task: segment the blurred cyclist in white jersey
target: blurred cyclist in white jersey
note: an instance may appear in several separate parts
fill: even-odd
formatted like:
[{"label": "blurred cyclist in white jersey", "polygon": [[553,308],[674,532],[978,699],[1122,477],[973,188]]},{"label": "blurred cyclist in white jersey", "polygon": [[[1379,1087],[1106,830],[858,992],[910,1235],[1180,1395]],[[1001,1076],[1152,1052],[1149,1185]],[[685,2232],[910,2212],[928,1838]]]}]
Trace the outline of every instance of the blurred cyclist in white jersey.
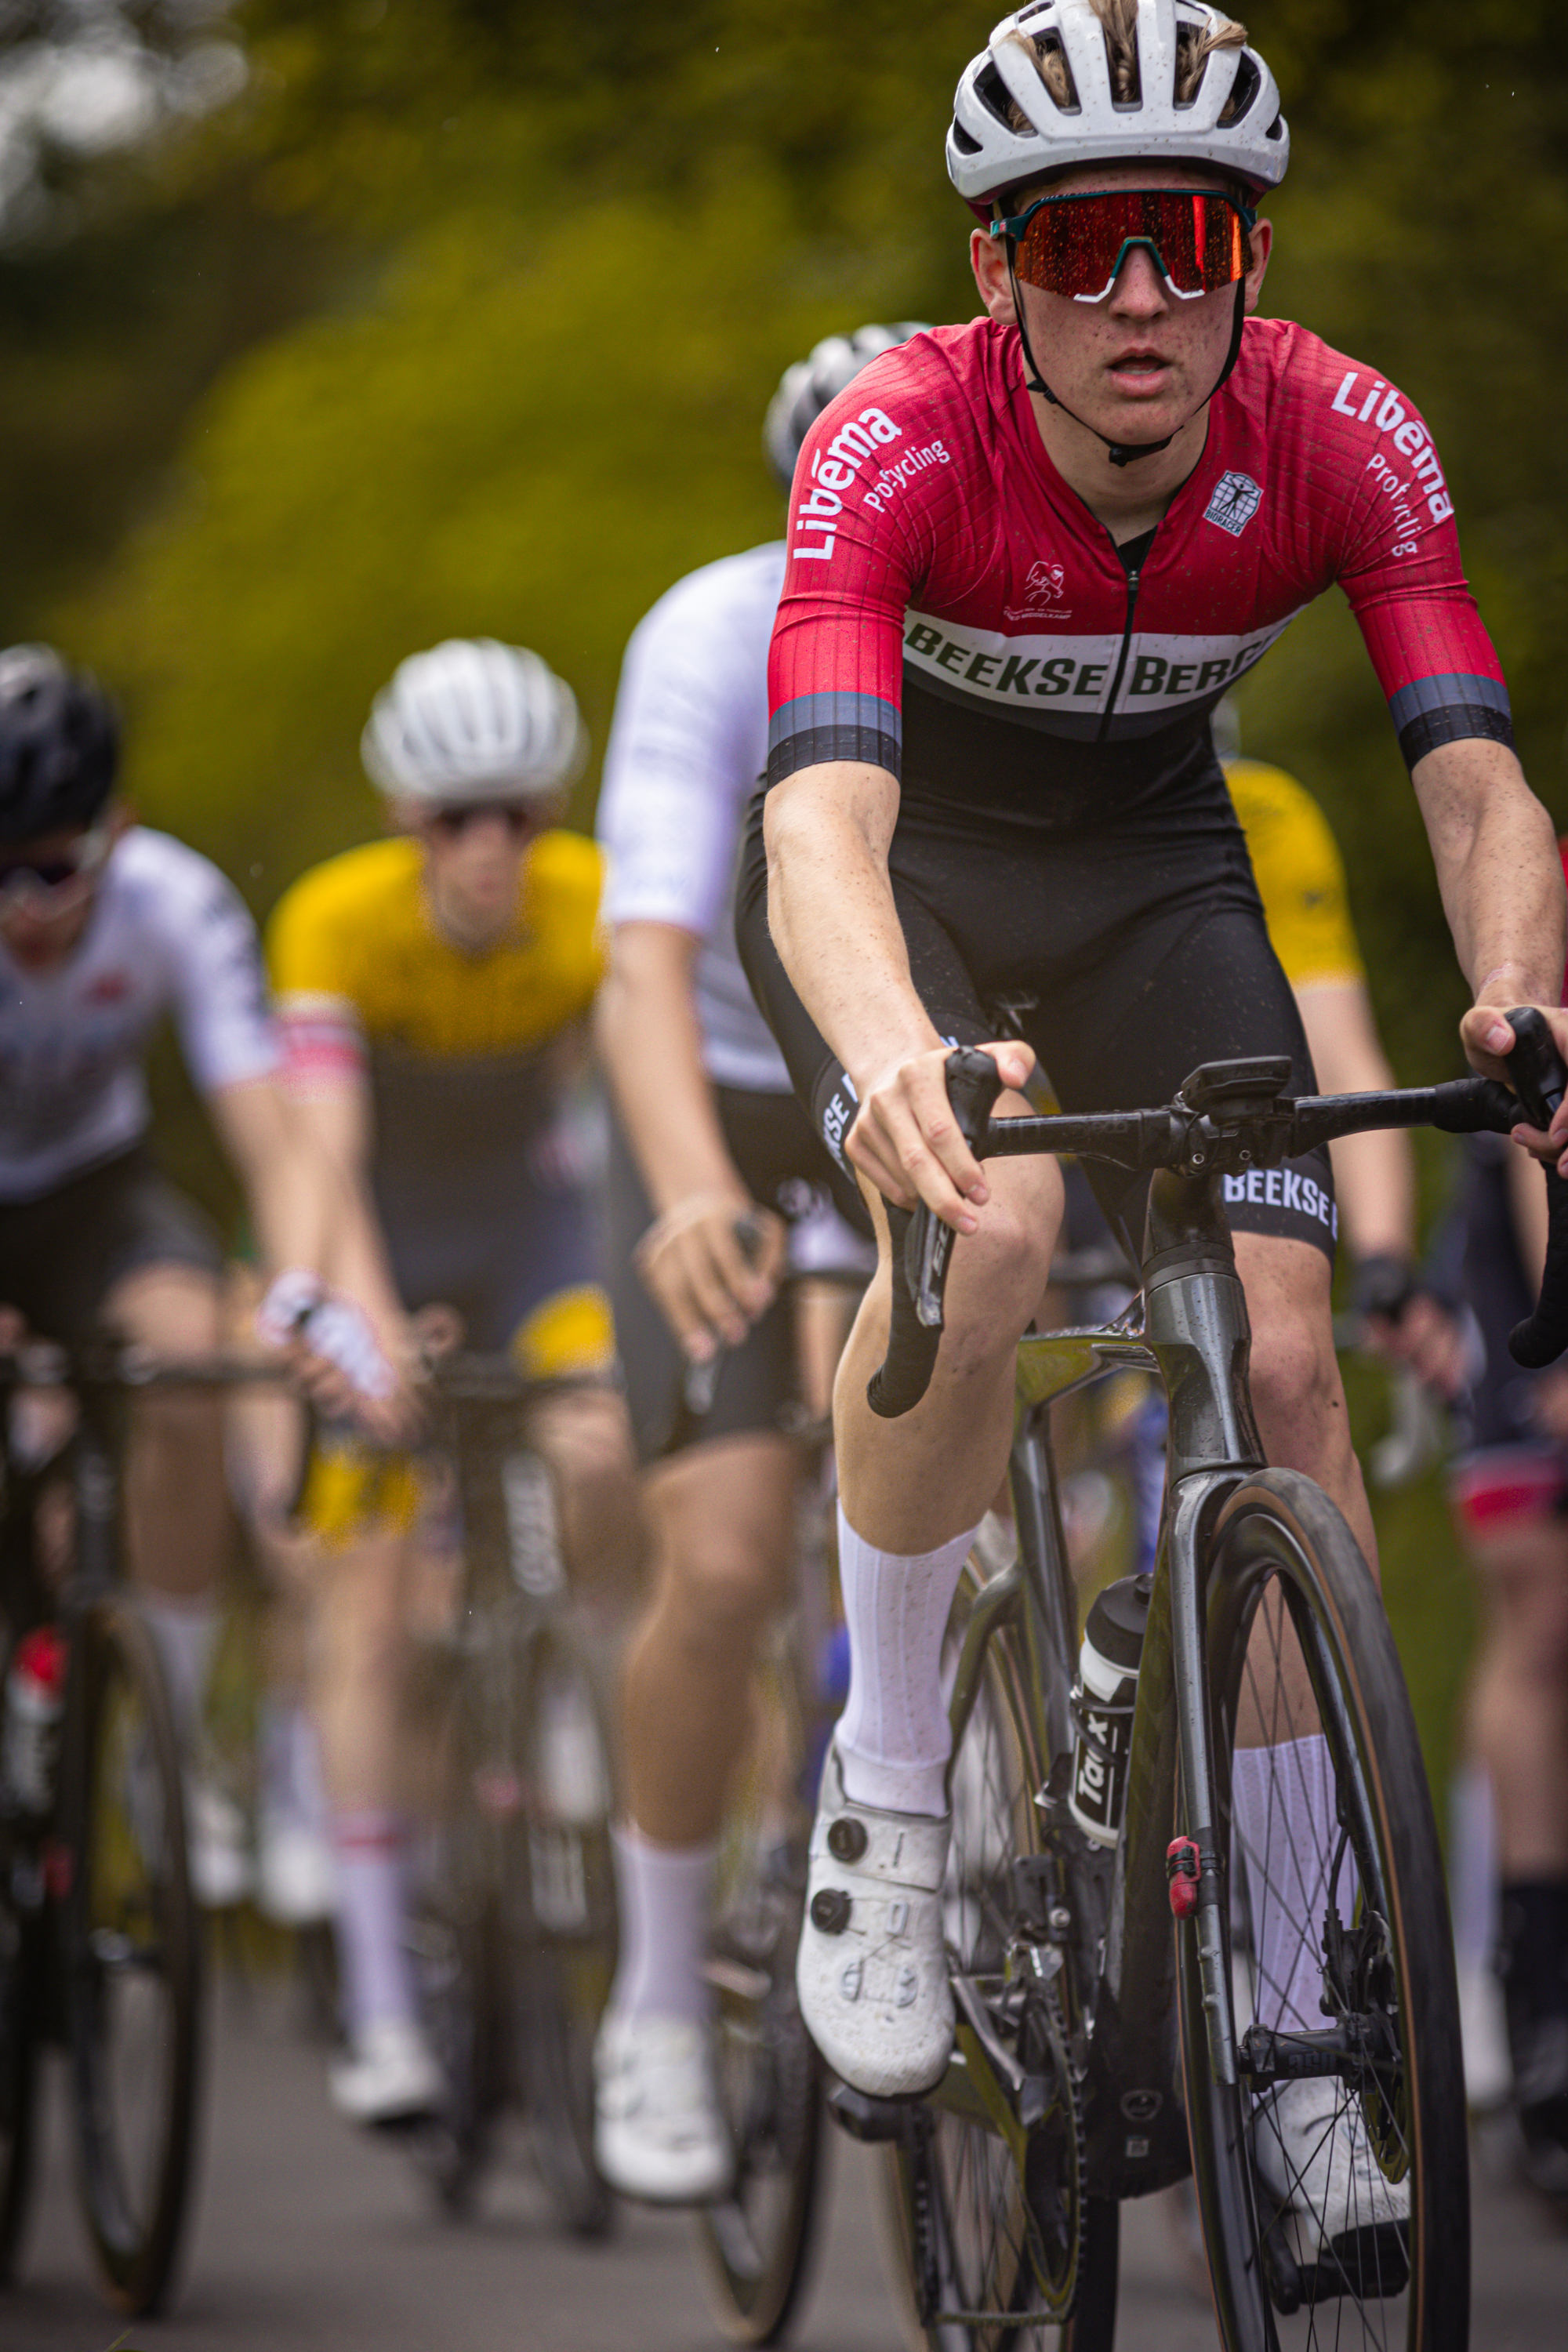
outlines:
[{"label": "blurred cyclist in white jersey", "polygon": [[[205,1218],[163,1177],[149,1147],[150,1108],[142,1064],[154,1029],[172,1015],[188,1069],[242,1186],[264,1256],[274,1272],[290,1268],[319,1297],[326,1192],[278,1084],[282,1052],[266,996],[254,925],[237,893],[210,862],[172,837],[137,824],[116,796],[120,730],[109,698],[45,646],[17,646],[0,653],[0,1305],[10,1338],[20,1327],[69,1343],[106,1328],[167,1357],[199,1357],[220,1343],[222,1249]],[[186,1751],[195,1744],[216,1630],[215,1581],[227,1538],[227,1505],[216,1397],[188,1391],[140,1400],[131,1434],[126,1491],[132,1559],[166,1670]],[[196,1893],[214,1904],[237,1900],[247,1883],[237,1812],[200,1783],[192,1806]]]},{"label": "blurred cyclist in white jersey", "polygon": [[[598,2162],[623,2193],[675,2204],[716,2197],[727,2187],[732,2162],[712,2084],[710,1989],[701,1972],[715,1849],[729,1780],[747,1732],[751,1664],[758,1637],[788,1594],[799,1448],[781,1423],[797,1391],[795,1324],[779,1286],[786,1272],[870,1268],[867,1246],[829,1207],[820,1183],[826,1162],[737,961],[731,895],[742,814],[766,758],[766,656],[786,551],[777,541],[705,566],[671,588],[633,633],[623,672],[597,822],[612,862],[606,905],[614,957],[601,1000],[598,1038],[616,1103],[610,1200],[613,1299],[658,1556],[654,1599],[634,1643],[625,1687],[626,1821],[617,1841],[623,1954],[599,2052]],[[785,489],[806,429],[869,360],[917,331],[908,322],[829,338],[787,372],[767,413],[764,446]]]}]

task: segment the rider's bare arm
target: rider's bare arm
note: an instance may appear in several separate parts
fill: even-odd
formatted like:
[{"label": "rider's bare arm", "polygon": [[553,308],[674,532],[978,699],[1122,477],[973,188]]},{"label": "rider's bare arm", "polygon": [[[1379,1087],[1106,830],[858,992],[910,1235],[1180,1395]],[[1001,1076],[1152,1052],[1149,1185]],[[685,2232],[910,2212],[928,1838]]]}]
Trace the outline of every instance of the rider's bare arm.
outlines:
[{"label": "rider's bare arm", "polygon": [[[799,770],[772,788],[765,803],[770,928],[782,961],[802,1001],[850,1076],[861,1107],[846,1149],[856,1168],[887,1198],[906,1208],[921,1199],[963,1234],[977,1230],[975,1212],[989,1197],[984,1175],[963,1140],[947,1098],[943,1070],[947,1049],[916,993],[888,871],[888,856],[899,808],[900,786],[887,771],[857,762],[831,762]],[[1033,1066],[1033,1053],[1016,1043],[992,1048],[1009,1087],[1021,1087]]]},{"label": "rider's bare arm", "polygon": [[207,1108],[226,1153],[243,1187],[251,1220],[266,1262],[274,1268],[299,1267],[320,1271],[325,1265],[332,1220],[331,1191],[325,1170],[282,1085],[268,1076],[215,1088],[207,1097]]},{"label": "rider's bare arm", "polygon": [[[1461,1025],[1462,1041],[1474,1067],[1504,1078],[1511,1035],[1498,1014],[1510,1005],[1535,1004],[1547,1015],[1562,1048],[1568,1048],[1568,1017],[1561,1010],[1566,914],[1563,873],[1551,817],[1527,784],[1514,752],[1500,742],[1471,738],[1439,746],[1418,761],[1412,772],[1459,962],[1474,992],[1475,1003]],[[1568,1114],[1553,1122],[1553,1142],[1568,1144]]]},{"label": "rider's bare arm", "polygon": [[[784,1261],[785,1235],[783,1221],[753,1202],[727,1147],[703,1061],[693,984],[694,963],[701,943],[695,934],[673,923],[635,919],[616,926],[610,966],[595,1012],[597,1042],[629,1144],[657,1217],[637,1251],[641,1276],[687,1350],[700,1360],[711,1355],[716,1337],[735,1346],[774,1296]],[[744,1218],[760,1237],[754,1262],[749,1261],[734,1230]]]}]

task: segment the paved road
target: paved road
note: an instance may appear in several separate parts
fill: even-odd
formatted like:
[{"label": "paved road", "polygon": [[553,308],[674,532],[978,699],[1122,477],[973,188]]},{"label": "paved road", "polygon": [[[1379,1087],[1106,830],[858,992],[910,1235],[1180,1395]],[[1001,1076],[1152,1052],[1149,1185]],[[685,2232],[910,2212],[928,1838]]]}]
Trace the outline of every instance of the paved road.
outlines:
[{"label": "paved road", "polygon": [[[0,2301],[0,2343],[6,2352],[108,2352],[115,2344],[179,2352],[709,2352],[720,2340],[706,2315],[683,2221],[628,2209],[609,2243],[584,2251],[556,2237],[520,2162],[502,2169],[477,2221],[459,2229],[439,2222],[402,2158],[339,2126],[325,2106],[321,2054],[300,2038],[291,1999],[272,1985],[249,1993],[231,1980],[218,1989],[205,2188],[184,2289],[170,2319],[125,2330],[92,2294],[74,2210],[57,2083],[37,2210],[21,2286]],[[1475,2352],[1560,2352],[1568,2336],[1568,2237],[1479,2169]],[[816,2288],[795,2337],[801,2352],[900,2352],[899,2329],[881,2278],[868,2157],[835,2137],[832,2214]],[[1213,2323],[1177,2280],[1161,2216],[1146,2205],[1126,2209],[1120,2352],[1214,2352]]]}]

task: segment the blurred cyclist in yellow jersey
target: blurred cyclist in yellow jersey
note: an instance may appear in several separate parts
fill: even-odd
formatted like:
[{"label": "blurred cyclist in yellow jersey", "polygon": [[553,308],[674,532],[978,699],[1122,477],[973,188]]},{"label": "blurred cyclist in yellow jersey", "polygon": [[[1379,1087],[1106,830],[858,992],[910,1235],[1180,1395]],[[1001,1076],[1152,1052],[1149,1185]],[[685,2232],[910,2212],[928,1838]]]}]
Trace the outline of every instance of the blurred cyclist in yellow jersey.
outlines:
[{"label": "blurred cyclist in yellow jersey", "polygon": [[[598,849],[556,824],[586,747],[572,692],[536,655],[486,640],[450,641],[405,661],[376,701],[361,746],[368,772],[390,801],[401,834],[320,866],[290,888],[273,916],[268,945],[294,1091],[318,1142],[344,1173],[355,1204],[333,1271],[371,1313],[389,1359],[406,1374],[413,1355],[405,1316],[437,1306],[457,1311],[468,1347],[510,1350],[525,1374],[596,1376],[533,1409],[529,1433],[555,1474],[563,1557],[578,1579],[612,1586],[628,1572],[640,1548],[628,1426],[616,1385],[610,1308],[597,1283],[589,1192],[568,1110],[584,1052],[584,1021],[600,977]],[[438,2088],[434,2059],[420,2030],[402,1936],[406,1834],[399,1811],[399,1694],[411,1508],[356,1514],[353,1497],[321,1492],[321,1513],[347,1522],[320,1592],[316,1711],[338,1859],[338,1921],[348,2048],[331,2073],[335,2103],[355,2120],[387,2123],[427,2109]]]},{"label": "blurred cyclist in yellow jersey", "polygon": [[[1234,807],[1243,828],[1272,944],[1297,1001],[1321,1092],[1375,1091],[1395,1084],[1376,1025],[1349,907],[1342,859],[1323,812],[1304,786],[1276,766],[1240,756],[1238,722],[1228,700],[1215,714],[1214,735]],[[1341,1229],[1355,1261],[1355,1301],[1368,1318],[1374,1341],[1436,1387],[1450,1391],[1458,1378],[1458,1338],[1453,1319],[1416,1278],[1415,1163],[1407,1135],[1387,1130],[1337,1140],[1331,1152]]]}]

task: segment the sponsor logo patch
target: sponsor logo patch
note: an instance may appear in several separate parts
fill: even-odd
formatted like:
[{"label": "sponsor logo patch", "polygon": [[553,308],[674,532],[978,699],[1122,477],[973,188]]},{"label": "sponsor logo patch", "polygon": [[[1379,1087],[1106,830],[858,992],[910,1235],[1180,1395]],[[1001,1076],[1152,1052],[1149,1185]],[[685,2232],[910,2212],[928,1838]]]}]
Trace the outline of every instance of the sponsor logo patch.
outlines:
[{"label": "sponsor logo patch", "polygon": [[1244,472],[1232,470],[1224,474],[1216,483],[1205,512],[1205,518],[1238,538],[1259,507],[1262,492],[1259,484]]},{"label": "sponsor logo patch", "polygon": [[883,411],[872,406],[841,426],[830,443],[814,452],[809,470],[813,488],[795,508],[793,552],[800,560],[831,561],[845,493],[853,487],[866,460],[876,456],[879,448],[903,437],[903,431]]},{"label": "sponsor logo patch", "polygon": [[1005,607],[1005,618],[1016,620],[1071,618],[1070,608],[1064,608],[1065,583],[1065,567],[1048,558],[1035,561],[1026,575],[1025,602],[1020,605]]}]

